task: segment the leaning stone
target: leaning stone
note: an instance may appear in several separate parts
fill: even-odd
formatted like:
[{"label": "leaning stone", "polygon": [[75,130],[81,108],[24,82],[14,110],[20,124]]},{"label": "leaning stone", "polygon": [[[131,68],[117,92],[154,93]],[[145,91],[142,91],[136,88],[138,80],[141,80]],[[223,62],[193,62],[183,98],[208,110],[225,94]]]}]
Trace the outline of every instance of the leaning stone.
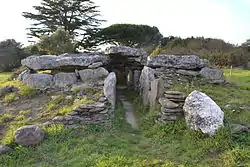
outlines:
[{"label": "leaning stone", "polygon": [[15,141],[18,144],[24,146],[30,146],[39,144],[44,138],[45,134],[41,129],[39,126],[33,125],[29,125],[31,126],[24,126],[16,130],[14,135]]},{"label": "leaning stone", "polygon": [[152,81],[155,80],[155,70],[151,68],[144,66],[144,67],[141,74],[140,79],[140,95],[142,96],[143,102],[144,105],[148,105],[149,103],[150,94],[151,84]]},{"label": "leaning stone", "polygon": [[224,113],[216,103],[209,97],[205,94],[198,91],[194,91],[186,98],[185,103],[183,108],[184,110],[186,122],[189,128],[197,131],[201,131],[206,134],[213,135],[214,135],[219,128],[223,127]]},{"label": "leaning stone", "polygon": [[63,87],[70,86],[76,83],[77,81],[77,77],[75,73],[57,73],[56,75],[55,73],[54,80],[53,78],[56,87]]},{"label": "leaning stone", "polygon": [[11,151],[12,149],[10,147],[2,145],[0,145],[0,155],[5,154]]},{"label": "leaning stone", "polygon": [[206,79],[206,81],[207,79],[209,83],[225,83],[226,81],[223,71],[219,69],[215,68],[212,68],[206,67],[204,68],[200,71],[200,75]]},{"label": "leaning stone", "polygon": [[161,98],[160,97],[159,102],[164,108],[171,109],[177,108],[179,105],[171,101],[166,98]]},{"label": "leaning stone", "polygon": [[113,72],[111,72],[105,80],[104,82],[104,86],[103,89],[105,97],[108,99],[112,106],[112,110],[113,109],[115,108],[116,98],[116,82],[117,84],[116,74]]},{"label": "leaning stone", "polygon": [[158,100],[164,93],[164,83],[162,79],[156,79],[152,81],[151,84],[151,91],[149,92],[149,96],[150,106],[153,107],[155,106]]}]

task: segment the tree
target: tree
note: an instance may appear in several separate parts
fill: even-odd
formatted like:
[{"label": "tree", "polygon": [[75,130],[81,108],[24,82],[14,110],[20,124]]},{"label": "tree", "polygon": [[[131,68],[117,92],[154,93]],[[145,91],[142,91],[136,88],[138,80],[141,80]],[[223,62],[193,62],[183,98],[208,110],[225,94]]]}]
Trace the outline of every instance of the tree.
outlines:
[{"label": "tree", "polygon": [[27,56],[22,49],[22,45],[14,40],[15,39],[6,39],[8,40],[1,41],[0,44],[0,58],[1,62],[0,67],[0,71],[10,71],[15,68],[19,67],[21,64],[21,60]]},{"label": "tree", "polygon": [[75,51],[74,43],[73,42],[71,37],[68,32],[65,31],[61,29],[58,29],[56,32],[50,35],[46,35],[42,36],[40,40],[37,45],[38,48],[40,53],[43,53],[59,55],[65,53],[71,53]]},{"label": "tree", "polygon": [[120,45],[123,45],[135,47],[140,47],[145,46],[156,43],[159,43],[162,37],[163,37],[158,28],[156,27],[151,27],[147,25],[124,24],[123,24],[115,24],[103,29],[99,32],[99,36],[100,36],[109,43],[116,43]]},{"label": "tree", "polygon": [[100,15],[98,9],[97,11],[98,6],[97,6],[90,0],[42,0],[41,5],[32,7],[37,11],[35,13],[25,12],[23,14],[24,17],[33,21],[34,22],[29,30],[28,36],[35,37],[39,38],[45,35],[49,35],[53,33],[58,29],[61,28],[71,36],[72,36],[74,40],[78,41],[78,44],[75,46],[83,46],[87,48],[90,46],[82,45],[82,42],[87,40],[83,40],[93,31],[96,31],[102,22],[103,20],[97,19]]}]

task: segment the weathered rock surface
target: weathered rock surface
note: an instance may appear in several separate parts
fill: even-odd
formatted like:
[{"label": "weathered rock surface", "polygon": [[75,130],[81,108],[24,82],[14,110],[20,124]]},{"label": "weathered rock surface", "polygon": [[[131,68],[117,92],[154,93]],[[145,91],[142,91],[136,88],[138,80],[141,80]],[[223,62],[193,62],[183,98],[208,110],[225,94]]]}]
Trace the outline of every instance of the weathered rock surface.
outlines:
[{"label": "weathered rock surface", "polygon": [[159,67],[172,68],[189,70],[194,69],[200,69],[206,66],[206,65],[203,60],[196,56],[192,55],[174,56],[176,55],[157,55],[155,56],[148,56],[147,62],[147,66],[152,67]]},{"label": "weathered rock surface", "polygon": [[[186,98],[182,92],[176,91],[165,91],[163,96],[159,99],[159,102],[161,105],[162,106],[160,111],[158,115],[157,121],[163,123],[167,123],[170,121],[175,121],[180,119],[184,117],[183,107],[185,99]],[[171,99],[170,99],[166,97],[171,97]]]},{"label": "weathered rock surface", "polygon": [[30,86],[35,88],[40,89],[51,88],[49,87],[53,86],[53,75],[47,74],[41,74],[37,73],[39,74],[30,74],[24,75],[22,79],[23,79],[22,82]]},{"label": "weathered rock surface", "polygon": [[41,129],[39,126],[31,125],[29,126],[24,126],[16,130],[14,135],[15,139],[15,142],[20,145],[25,146],[30,146],[39,144],[44,138],[45,134]]},{"label": "weathered rock surface", "polygon": [[19,89],[13,86],[6,86],[2,88],[0,88],[0,96],[2,96],[8,93],[15,92],[19,90]]},{"label": "weathered rock surface", "polygon": [[225,83],[226,80],[222,70],[216,68],[212,68],[206,67],[204,68],[200,71],[200,75],[210,82],[211,83]]},{"label": "weathered rock surface", "polygon": [[103,87],[105,97],[107,98],[112,105],[113,109],[115,108],[116,98],[116,82],[117,84],[116,74],[113,72],[111,72],[105,80],[104,83],[104,89]]},{"label": "weathered rock surface", "polygon": [[142,97],[143,101],[144,106],[145,105],[149,105],[150,91],[151,87],[151,83],[154,79],[155,81],[155,71],[152,69],[148,67],[144,66],[144,67],[141,74],[140,79],[140,93]]},{"label": "weathered rock surface", "polygon": [[0,145],[0,155],[5,154],[11,151],[12,149],[10,147],[6,146]]},{"label": "weathered rock surface", "polygon": [[93,69],[103,66],[103,63],[101,62],[97,62],[95,63],[94,63],[87,67],[91,69],[93,68]]},{"label": "weathered rock surface", "polygon": [[179,74],[189,76],[197,77],[199,74],[199,72],[190,70],[176,70],[176,73]]},{"label": "weathered rock surface", "polygon": [[156,104],[158,100],[164,93],[164,83],[162,79],[154,79],[151,83],[151,87],[149,93],[149,102],[151,107],[154,107]]},{"label": "weathered rock surface", "polygon": [[224,113],[216,103],[209,97],[205,94],[201,92],[197,91],[193,91],[186,99],[185,101],[184,108],[183,106],[186,122],[190,129],[196,130],[197,131],[201,131],[206,134],[213,135],[214,135],[219,128],[223,126]]},{"label": "weathered rock surface", "polygon": [[77,78],[75,73],[59,73],[55,74],[53,79],[54,81],[55,86],[57,87],[61,87],[70,86],[76,83],[77,82]]},{"label": "weathered rock surface", "polygon": [[232,133],[237,133],[246,132],[250,133],[250,125],[246,125],[236,124],[232,124],[230,125]]},{"label": "weathered rock surface", "polygon": [[160,98],[159,101],[160,104],[167,109],[173,109],[178,107],[179,105],[173,102],[166,98]]},{"label": "weathered rock surface", "polygon": [[107,64],[109,60],[108,56],[97,53],[82,53],[78,54],[66,54],[59,56],[51,55],[35,56],[31,56],[27,58],[22,60],[21,63],[22,65],[34,70],[50,70],[65,67],[77,67],[75,68],[82,67],[87,67],[95,63],[100,62],[104,64]]},{"label": "weathered rock surface", "polygon": [[105,69],[101,67],[97,69],[92,69],[80,70],[79,73],[80,76],[82,81],[85,82],[94,82],[99,80],[103,80],[108,76],[109,72]]},{"label": "weathered rock surface", "polygon": [[105,51],[105,54],[112,55],[128,56],[132,56],[137,57],[145,55],[147,55],[147,52],[141,49],[138,49],[125,46],[110,46],[112,47],[108,47]]}]

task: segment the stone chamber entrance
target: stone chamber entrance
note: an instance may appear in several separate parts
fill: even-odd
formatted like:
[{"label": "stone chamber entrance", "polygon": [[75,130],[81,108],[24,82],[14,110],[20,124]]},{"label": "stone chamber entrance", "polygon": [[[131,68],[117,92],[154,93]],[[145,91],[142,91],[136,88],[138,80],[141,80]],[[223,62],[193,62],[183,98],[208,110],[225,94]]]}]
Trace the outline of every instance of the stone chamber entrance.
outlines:
[{"label": "stone chamber entrance", "polygon": [[106,68],[109,72],[113,72],[116,74],[117,80],[117,89],[125,89],[132,90],[138,92],[139,90],[139,81],[141,72],[143,68],[143,65],[137,62],[133,59],[129,59],[131,58],[128,56],[124,56],[121,54],[110,55],[110,62]]}]

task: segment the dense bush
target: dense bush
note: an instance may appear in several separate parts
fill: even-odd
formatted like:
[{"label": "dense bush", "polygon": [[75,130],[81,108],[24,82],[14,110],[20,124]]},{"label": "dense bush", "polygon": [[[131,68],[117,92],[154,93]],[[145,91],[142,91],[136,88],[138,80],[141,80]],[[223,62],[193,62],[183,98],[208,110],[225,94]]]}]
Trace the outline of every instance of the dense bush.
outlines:
[{"label": "dense bush", "polygon": [[23,49],[22,50],[22,45],[14,40],[15,39],[8,39],[4,41],[1,41],[0,44],[0,63],[1,61],[0,68],[0,72],[11,71],[12,71],[12,69],[19,67],[21,64],[21,59],[26,58],[24,57],[28,56],[28,53],[25,53]]},{"label": "dense bush", "polygon": [[199,37],[197,38],[192,38],[194,37],[184,39],[177,37],[169,36],[171,37],[166,37],[161,40],[161,44],[152,51],[151,55],[162,54],[173,54],[178,55],[193,54],[198,56],[202,58],[208,59],[212,65],[221,66],[230,66],[239,67],[237,66],[247,67],[247,64],[250,59],[250,54],[249,50],[245,47],[241,46],[236,46],[232,44],[224,42],[223,40],[217,39]]}]

